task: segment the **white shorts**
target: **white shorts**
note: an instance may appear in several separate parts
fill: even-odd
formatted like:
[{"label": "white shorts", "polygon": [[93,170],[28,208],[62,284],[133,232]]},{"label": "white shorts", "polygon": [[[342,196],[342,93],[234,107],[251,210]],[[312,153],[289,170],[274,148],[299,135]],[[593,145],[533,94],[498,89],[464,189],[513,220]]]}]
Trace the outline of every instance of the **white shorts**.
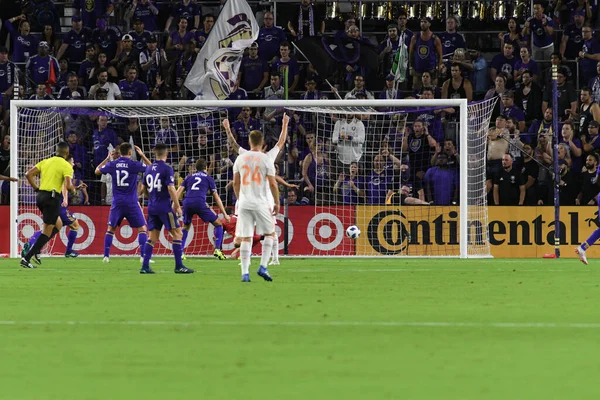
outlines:
[{"label": "white shorts", "polygon": [[273,221],[273,217],[269,208],[266,206],[256,210],[239,209],[238,219],[236,227],[236,237],[254,237],[254,230],[256,227],[256,235],[272,234],[275,230],[275,227]]}]

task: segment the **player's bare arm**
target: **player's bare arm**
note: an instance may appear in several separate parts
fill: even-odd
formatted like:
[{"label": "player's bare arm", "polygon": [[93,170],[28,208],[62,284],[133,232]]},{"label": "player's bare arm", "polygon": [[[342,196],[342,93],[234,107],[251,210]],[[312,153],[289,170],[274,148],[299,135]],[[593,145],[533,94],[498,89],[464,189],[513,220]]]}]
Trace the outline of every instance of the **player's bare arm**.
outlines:
[{"label": "player's bare arm", "polygon": [[234,174],[233,186],[236,197],[237,198],[239,199],[240,185],[241,183],[239,171]]},{"label": "player's bare arm", "polygon": [[142,150],[139,146],[135,146],[134,148],[139,155],[143,162],[146,166],[150,166],[152,163],[145,155]]},{"label": "player's bare arm", "polygon": [[40,190],[34,178],[40,174],[40,170],[36,167],[34,167],[29,170],[28,170],[26,174],[26,178],[30,185],[36,192]]},{"label": "player's bare arm", "polygon": [[173,204],[173,209],[175,213],[178,217],[181,216],[182,212],[181,211],[181,207],[178,199],[177,192],[173,185],[169,185],[168,188],[169,194],[171,198],[171,200]]},{"label": "player's bare arm", "polygon": [[290,118],[287,114],[284,114],[283,116],[281,133],[277,143],[276,144],[279,149],[282,150],[286,142],[288,130],[288,126]]},{"label": "player's bare arm", "polygon": [[10,177],[8,176],[0,175],[0,180],[4,181],[17,182],[20,180],[17,178]]},{"label": "player's bare arm", "polygon": [[[76,190],[76,187],[73,185],[72,178],[70,177],[65,176],[64,179],[64,185],[67,189],[68,191],[72,191]],[[80,184],[77,188],[82,188],[83,183],[81,186]],[[84,186],[87,187],[87,185]]]},{"label": "player's bare arm", "polygon": [[65,184],[63,184],[61,192],[62,194],[63,200],[62,205],[63,207],[67,207],[68,205],[68,190]]},{"label": "player's bare arm", "polygon": [[289,188],[299,188],[299,186],[294,184],[291,184],[285,181],[282,177],[278,176],[275,177],[275,178],[278,184],[280,184]]},{"label": "player's bare arm", "polygon": [[230,218],[220,198],[219,194],[215,191],[213,191],[212,195],[219,209],[224,216],[224,219],[228,222],[230,222]]},{"label": "player's bare arm", "polygon": [[275,199],[274,207],[273,211],[273,215],[277,215],[279,213],[280,207],[279,200],[280,202],[280,197],[278,185],[275,176],[272,176],[268,175],[267,178],[269,182],[269,186],[274,199]]},{"label": "player's bare arm", "polygon": [[183,184],[181,185],[180,185],[176,192],[178,200],[182,195],[185,189],[184,188]]},{"label": "player's bare arm", "polygon": [[235,138],[231,130],[229,121],[226,119],[224,119],[223,123],[222,123],[227,135],[228,141],[236,153],[238,153],[240,147]]},{"label": "player's bare arm", "polygon": [[112,154],[110,154],[96,167],[95,172],[96,175],[102,175],[102,173],[100,170],[103,166],[107,164],[111,159]]}]

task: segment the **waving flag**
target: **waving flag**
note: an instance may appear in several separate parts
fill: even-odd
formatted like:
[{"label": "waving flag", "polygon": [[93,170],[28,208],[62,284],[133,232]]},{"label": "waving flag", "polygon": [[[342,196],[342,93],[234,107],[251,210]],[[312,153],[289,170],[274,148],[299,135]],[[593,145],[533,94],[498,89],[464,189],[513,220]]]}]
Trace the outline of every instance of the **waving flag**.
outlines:
[{"label": "waving flag", "polygon": [[245,0],[229,0],[225,5],[209,35],[184,83],[189,90],[196,94],[196,99],[226,99],[232,91],[236,82],[244,50],[257,40],[259,32],[259,27],[251,9]]}]

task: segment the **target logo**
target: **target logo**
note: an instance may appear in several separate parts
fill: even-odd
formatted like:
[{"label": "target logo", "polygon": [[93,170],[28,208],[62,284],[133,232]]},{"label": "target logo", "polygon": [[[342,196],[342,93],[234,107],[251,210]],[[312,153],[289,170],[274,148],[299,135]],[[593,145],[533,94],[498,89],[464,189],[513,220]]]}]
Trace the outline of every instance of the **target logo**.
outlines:
[{"label": "target logo", "polygon": [[[82,241],[84,242],[77,243],[78,239],[72,248],[77,251],[86,249],[91,246],[95,239],[96,233],[95,225],[91,218],[85,214],[81,213],[73,213],[72,216],[79,221],[80,228],[77,232],[77,239],[84,237],[86,238]],[[68,242],[67,233],[66,227],[63,227],[59,233],[62,243],[66,246]]]},{"label": "target logo", "polygon": [[17,216],[17,221],[18,227],[17,231],[19,235],[18,240],[20,246],[28,242],[30,238],[34,235],[34,233],[42,229],[43,222],[42,217],[34,213],[23,213]]},{"label": "target logo", "polygon": [[[172,238],[170,234],[169,235],[169,240],[167,237],[167,230],[163,228],[160,233],[159,240],[162,245],[168,250],[172,250],[172,242],[171,244]],[[193,223],[190,227],[187,239],[184,247],[185,247],[193,240],[194,236],[194,228]]]},{"label": "target logo", "polygon": [[[278,246],[279,250],[283,250],[285,246],[284,245],[283,229],[284,225],[284,214],[279,214],[276,216],[276,220],[281,222],[281,224],[277,223],[275,226],[275,229],[278,236],[279,241]],[[294,227],[291,219],[288,219],[288,244],[292,243],[294,235]]]},{"label": "target logo", "polygon": [[319,213],[310,220],[307,227],[307,236],[309,241],[314,248],[318,250],[325,251],[333,250],[342,242],[344,235],[344,225],[338,217],[330,213]]},{"label": "target logo", "polygon": [[125,225],[121,224],[115,231],[113,239],[113,245],[117,248],[123,251],[130,251],[138,248],[139,246],[137,231],[137,228],[132,228],[129,224]]}]

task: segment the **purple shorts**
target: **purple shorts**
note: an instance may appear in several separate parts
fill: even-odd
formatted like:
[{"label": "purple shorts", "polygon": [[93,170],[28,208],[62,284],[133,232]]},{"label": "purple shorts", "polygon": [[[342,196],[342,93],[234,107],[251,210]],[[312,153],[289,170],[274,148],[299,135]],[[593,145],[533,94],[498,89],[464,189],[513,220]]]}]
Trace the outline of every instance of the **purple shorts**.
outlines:
[{"label": "purple shorts", "polygon": [[177,218],[174,212],[172,210],[169,212],[158,214],[148,214],[148,231],[156,230],[160,230],[164,226],[166,230],[170,231],[174,228],[179,228],[180,226]]},{"label": "purple shorts", "polygon": [[217,220],[217,216],[211,208],[205,207],[200,207],[188,206],[184,205],[183,210],[183,225],[190,225],[194,216],[194,215],[198,215],[202,220],[202,221],[212,223]]},{"label": "purple shorts", "polygon": [[108,225],[114,228],[118,227],[121,223],[124,218],[126,218],[131,226],[135,228],[139,228],[145,226],[146,222],[141,208],[137,202],[130,205],[117,205],[113,204],[110,211],[109,220]]},{"label": "purple shorts", "polygon": [[60,218],[64,226],[69,226],[73,224],[76,220],[67,208],[61,206],[60,211]]}]

